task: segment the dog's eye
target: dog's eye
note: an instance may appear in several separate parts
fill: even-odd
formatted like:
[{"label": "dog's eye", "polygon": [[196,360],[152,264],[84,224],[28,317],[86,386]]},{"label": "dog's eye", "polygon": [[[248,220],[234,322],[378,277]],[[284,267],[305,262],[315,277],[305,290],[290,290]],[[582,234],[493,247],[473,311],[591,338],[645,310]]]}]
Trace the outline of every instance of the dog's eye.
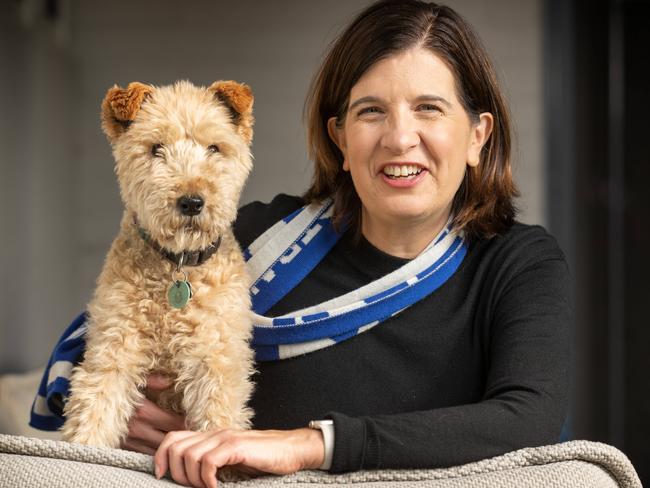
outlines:
[{"label": "dog's eye", "polygon": [[151,154],[155,157],[163,157],[163,145],[158,143],[159,144],[153,144],[151,148]]},{"label": "dog's eye", "polygon": [[210,153],[216,153],[220,152],[220,150],[218,146],[213,144],[214,145],[209,145],[208,148],[207,148]]}]

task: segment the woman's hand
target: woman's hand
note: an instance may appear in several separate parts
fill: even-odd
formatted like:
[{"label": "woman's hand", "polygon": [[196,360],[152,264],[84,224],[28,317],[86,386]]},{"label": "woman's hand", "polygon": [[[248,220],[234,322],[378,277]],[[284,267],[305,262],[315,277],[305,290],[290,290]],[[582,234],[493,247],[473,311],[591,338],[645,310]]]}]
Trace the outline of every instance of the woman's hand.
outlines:
[{"label": "woman's hand", "polygon": [[181,416],[162,409],[154,403],[160,392],[172,386],[170,380],[160,375],[151,375],[148,379],[144,402],[137,408],[129,422],[129,430],[127,436],[122,443],[122,448],[147,454],[153,455],[168,432],[185,429],[185,419]]},{"label": "woman's hand", "polygon": [[224,466],[236,466],[236,469],[248,474],[268,473],[281,475],[288,474],[304,469],[317,469],[324,461],[324,443],[321,431],[306,428],[286,431],[272,430],[240,430],[230,429],[204,432],[182,431],[168,433],[164,439],[155,455],[155,472],[158,479],[169,470],[173,479],[180,484],[204,488],[215,488],[217,484],[217,471]]}]

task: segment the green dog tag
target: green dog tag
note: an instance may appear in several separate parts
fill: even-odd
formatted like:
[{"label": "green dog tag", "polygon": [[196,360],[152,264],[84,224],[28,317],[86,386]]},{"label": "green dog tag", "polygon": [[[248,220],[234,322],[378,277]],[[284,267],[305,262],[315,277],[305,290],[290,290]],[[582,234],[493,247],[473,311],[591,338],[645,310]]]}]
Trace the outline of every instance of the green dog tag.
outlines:
[{"label": "green dog tag", "polygon": [[170,287],[168,291],[168,300],[170,305],[175,308],[180,309],[184,307],[192,296],[192,291],[189,282],[186,281],[176,280]]}]

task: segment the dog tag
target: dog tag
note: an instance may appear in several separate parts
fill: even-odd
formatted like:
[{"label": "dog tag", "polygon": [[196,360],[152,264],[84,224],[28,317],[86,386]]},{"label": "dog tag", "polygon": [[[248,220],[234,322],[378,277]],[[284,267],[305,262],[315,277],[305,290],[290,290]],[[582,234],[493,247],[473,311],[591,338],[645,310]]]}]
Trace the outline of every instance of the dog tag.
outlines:
[{"label": "dog tag", "polygon": [[192,292],[191,287],[189,282],[186,281],[176,280],[170,287],[168,291],[168,300],[170,305],[175,308],[180,309],[184,307],[192,296]]}]

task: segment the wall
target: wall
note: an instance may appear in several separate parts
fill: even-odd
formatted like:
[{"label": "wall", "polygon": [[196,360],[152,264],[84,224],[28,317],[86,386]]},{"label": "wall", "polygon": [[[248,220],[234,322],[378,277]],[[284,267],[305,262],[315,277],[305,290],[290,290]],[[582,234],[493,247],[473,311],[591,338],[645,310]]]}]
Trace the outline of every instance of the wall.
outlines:
[{"label": "wall", "polygon": [[77,293],[75,278],[76,259],[75,224],[78,218],[74,204],[76,182],[72,151],[75,141],[70,138],[72,114],[69,93],[73,77],[73,68],[57,27],[40,18],[31,17],[28,10],[20,12],[15,9],[17,3],[2,2],[0,17],[0,115],[0,199],[2,238],[0,243],[2,292],[0,298],[0,371],[20,370],[42,364],[47,354],[47,350],[61,332],[60,326],[68,321]]}]

